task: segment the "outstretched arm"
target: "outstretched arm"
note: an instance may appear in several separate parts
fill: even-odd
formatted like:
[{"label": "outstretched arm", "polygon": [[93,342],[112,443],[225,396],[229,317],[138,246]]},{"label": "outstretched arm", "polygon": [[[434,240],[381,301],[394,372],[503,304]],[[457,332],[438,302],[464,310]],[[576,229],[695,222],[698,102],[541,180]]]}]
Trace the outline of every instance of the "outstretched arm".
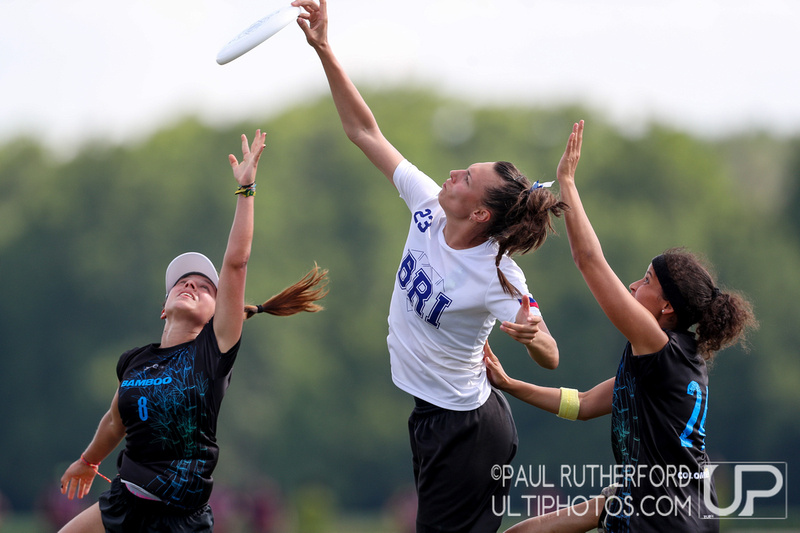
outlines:
[{"label": "outstretched arm", "polygon": [[[250,256],[253,233],[254,217],[254,195],[246,194],[236,194],[236,207],[234,218],[220,272],[214,319],[214,331],[220,351],[225,354],[237,343],[241,335],[243,323],[243,314],[247,265]],[[255,184],[258,163],[264,147],[266,134],[257,129],[252,145],[248,145],[246,135],[241,135],[242,149],[242,159],[240,163],[233,154],[228,156],[236,181],[240,187]]]},{"label": "outstretched arm", "polygon": [[308,42],[318,54],[327,78],[335,105],[347,136],[392,183],[394,171],[403,158],[397,149],[389,143],[380,130],[372,112],[334,55],[327,38],[327,0],[320,0],[318,4],[312,0],[295,0],[292,5],[304,8],[305,12],[301,14],[298,23],[305,34]]},{"label": "outstretched arm", "polygon": [[584,209],[575,182],[575,173],[580,156],[583,137],[584,122],[580,121],[574,125],[564,153],[558,166],[557,177],[560,187],[561,199],[571,207],[564,214],[573,259],[592,293],[604,312],[619,331],[629,340],[636,355],[653,353],[661,349],[669,339],[651,312],[639,304],[611,268],[604,257],[600,243]]},{"label": "outstretched arm", "polygon": [[[484,347],[484,358],[486,365],[488,377],[493,386],[510,394],[518,399],[551,413],[558,414],[560,409],[562,392],[561,388],[544,387],[511,378],[505,372],[498,358],[492,351],[487,342]],[[577,419],[582,420],[587,420],[611,413],[613,394],[614,378],[610,378],[587,391],[578,394],[579,404]]]},{"label": "outstretched arm", "polygon": [[94,437],[82,455],[80,459],[71,464],[61,478],[61,493],[67,495],[70,500],[76,495],[82,499],[90,490],[94,479],[97,474],[97,466],[117,447],[124,437],[126,431],[119,414],[118,403],[118,389],[112,400],[110,408],[102,418],[99,424]]}]

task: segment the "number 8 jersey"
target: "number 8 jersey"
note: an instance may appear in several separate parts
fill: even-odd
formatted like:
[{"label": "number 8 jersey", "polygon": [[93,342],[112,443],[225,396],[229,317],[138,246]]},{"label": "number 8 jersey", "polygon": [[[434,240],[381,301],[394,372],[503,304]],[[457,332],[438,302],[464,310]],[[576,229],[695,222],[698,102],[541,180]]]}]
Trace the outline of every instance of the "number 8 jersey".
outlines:
[{"label": "number 8 jersey", "polygon": [[120,381],[119,394],[119,411],[126,430],[126,446],[117,460],[121,480],[131,483],[162,500],[166,504],[188,509],[199,507],[207,502],[212,488],[212,473],[217,463],[218,451],[216,440],[217,419],[221,403],[230,381],[232,369],[240,344],[236,344],[227,354],[220,354],[211,321],[207,324],[195,340],[165,349],[153,344],[128,351],[121,356],[117,366],[117,375]]}]

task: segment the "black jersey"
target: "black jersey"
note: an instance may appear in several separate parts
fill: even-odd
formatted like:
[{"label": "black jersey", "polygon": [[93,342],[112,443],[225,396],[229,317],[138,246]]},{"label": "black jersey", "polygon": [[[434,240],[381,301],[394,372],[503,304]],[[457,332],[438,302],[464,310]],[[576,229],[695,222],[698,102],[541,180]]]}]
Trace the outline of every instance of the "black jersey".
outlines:
[{"label": "black jersey", "polygon": [[216,436],[217,419],[222,400],[230,381],[232,369],[240,344],[238,343],[226,354],[220,353],[210,321],[193,341],[164,349],[154,344],[128,351],[121,356],[117,366],[117,375],[120,381],[119,394],[119,411],[126,430],[126,446],[118,458],[118,467],[121,478],[135,484],[173,506],[190,509],[196,508],[208,502],[212,487],[212,474],[218,459]]},{"label": "black jersey", "polygon": [[[669,341],[663,349],[654,354],[634,356],[629,342],[625,348],[615,380],[612,409],[612,446],[621,476],[616,505],[608,505],[609,515],[606,527],[609,532],[663,532],[668,531],[715,532],[719,530],[718,519],[707,509],[700,488],[708,460],[705,448],[705,426],[708,403],[708,378],[706,363],[697,352],[696,341],[692,333],[667,331]],[[712,488],[709,497],[715,506],[716,500]]]}]

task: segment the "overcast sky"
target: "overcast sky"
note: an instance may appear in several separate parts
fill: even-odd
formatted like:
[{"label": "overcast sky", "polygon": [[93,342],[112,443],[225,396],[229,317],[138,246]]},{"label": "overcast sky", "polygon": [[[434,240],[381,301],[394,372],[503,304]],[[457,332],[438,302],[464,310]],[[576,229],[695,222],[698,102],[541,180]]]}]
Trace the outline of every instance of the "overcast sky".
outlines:
[{"label": "overcast sky", "polygon": [[[533,0],[329,0],[330,40],[339,58],[359,87],[383,87],[412,82],[479,103],[582,103],[607,113],[615,122],[633,127],[652,117],[698,133],[722,133],[756,126],[782,134],[800,132],[800,0]],[[190,113],[216,123],[266,115],[327,92],[322,69],[300,30],[293,24],[242,57],[222,67],[214,61],[220,48],[248,25],[286,4],[286,0],[0,0],[0,143],[20,134],[34,135],[54,147],[67,147],[88,138],[105,138],[115,143],[137,138]]]}]

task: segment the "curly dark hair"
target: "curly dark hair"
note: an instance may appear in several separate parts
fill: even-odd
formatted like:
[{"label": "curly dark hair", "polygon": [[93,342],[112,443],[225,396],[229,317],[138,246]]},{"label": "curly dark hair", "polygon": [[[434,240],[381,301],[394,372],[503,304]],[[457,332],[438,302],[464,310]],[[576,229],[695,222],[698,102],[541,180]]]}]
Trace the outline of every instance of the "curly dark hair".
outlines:
[{"label": "curly dark hair", "polygon": [[737,343],[746,347],[746,333],[750,330],[759,327],[754,315],[752,305],[741,293],[731,290],[723,290],[719,288],[706,262],[696,255],[683,248],[670,248],[663,253],[670,275],[685,301],[688,315],[686,321],[688,326],[696,325],[695,332],[698,344],[698,350],[706,360],[711,360],[717,351]]}]

